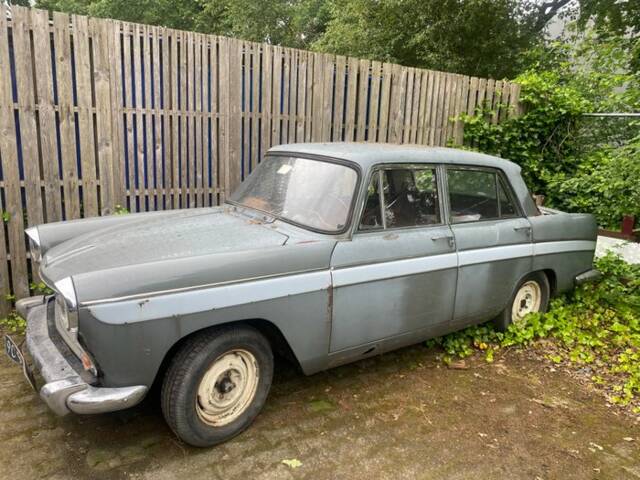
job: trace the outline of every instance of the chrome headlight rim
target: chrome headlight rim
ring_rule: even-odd
[[[42,257],[41,244],[39,235],[37,227],[31,227],[27,229],[26,228],[25,232],[29,239],[29,244],[30,250],[31,260],[37,263],[41,261]]]

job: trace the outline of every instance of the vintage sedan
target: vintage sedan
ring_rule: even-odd
[[[173,431],[188,444],[207,447],[229,439],[250,425],[265,403],[272,381],[274,353],[284,354],[308,374],[375,355],[494,318],[501,329],[513,322],[527,322],[527,314],[546,310],[550,296],[598,276],[592,265],[597,228],[593,216],[537,209],[515,163],[487,155],[451,149],[352,143],[282,145],[271,149],[260,164],[221,207],[114,216],[40,225],[27,230],[33,261],[39,263],[40,276],[55,294],[20,300],[16,308],[27,320],[26,346],[34,366],[30,366],[11,337],[5,339],[7,351],[31,379],[32,367],[44,380],[39,396],[58,414],[88,414],[121,410],[140,402],[155,382],[160,386],[162,412]]]

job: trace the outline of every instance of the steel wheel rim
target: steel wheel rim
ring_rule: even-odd
[[[534,281],[527,281],[521,286],[516,294],[512,307],[512,322],[517,324],[522,323],[528,314],[532,313],[539,312],[542,300],[542,291],[540,285]]]
[[[243,349],[235,349],[223,354],[214,361],[203,376],[198,387],[196,399],[196,411],[199,417],[205,424],[216,427],[227,425],[237,419],[246,409],[254,399],[257,389],[259,377],[259,370],[257,360],[251,352]]]

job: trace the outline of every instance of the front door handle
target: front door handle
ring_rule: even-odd
[[[521,226],[517,227],[513,227],[514,231],[518,232],[523,231],[530,235],[531,231],[531,226]]]
[[[432,241],[447,240],[450,246],[453,247],[455,242],[454,236],[449,234],[445,234],[441,235],[438,235],[431,237]]]

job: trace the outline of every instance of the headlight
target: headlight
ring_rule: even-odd
[[[55,288],[57,292],[55,308],[56,312],[56,320],[61,328],[70,332],[76,333],[78,326],[78,320],[77,303],[75,291],[71,277],[67,277],[55,283]]]
[[[29,238],[30,252],[32,261],[37,263],[41,261],[41,249],[40,240],[38,232],[37,227],[32,227],[25,230],[25,232]]]

